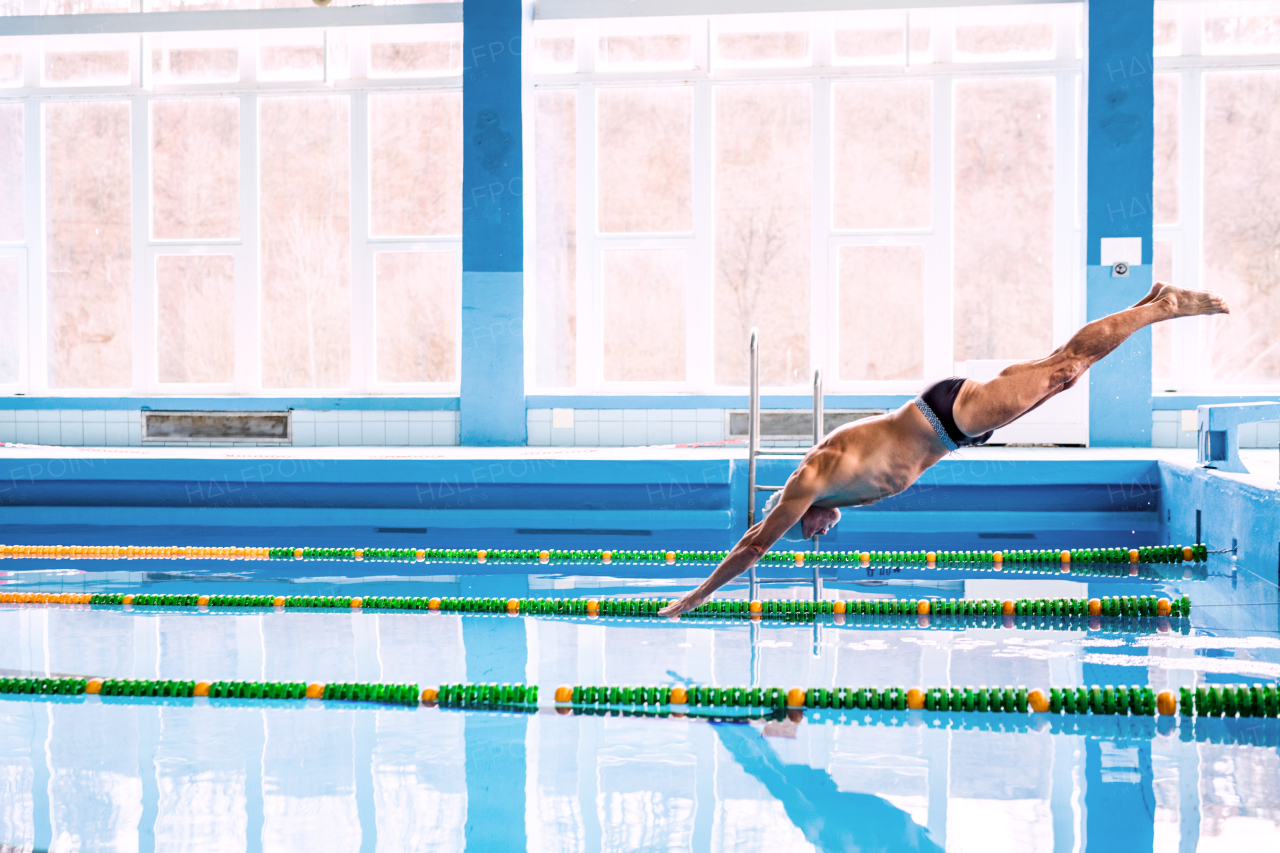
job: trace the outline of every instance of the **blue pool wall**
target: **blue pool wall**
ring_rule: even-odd
[[[500,458],[84,458],[53,455],[13,461],[0,479],[0,542],[293,545],[431,545],[441,547],[508,547],[724,549],[746,531],[747,473],[742,453],[695,451],[656,457],[581,458],[512,456]],[[905,492],[870,507],[848,509],[821,547],[828,549],[936,548],[995,549],[1192,543],[1197,509],[1201,510],[1203,540],[1215,549],[1237,544],[1239,558],[1274,585],[1280,542],[1278,492],[1241,478],[1154,459],[997,458],[957,454],[940,462]],[[783,483],[796,465],[794,457],[761,460],[757,477],[762,484]],[[780,547],[807,549],[809,544],[785,540]]]

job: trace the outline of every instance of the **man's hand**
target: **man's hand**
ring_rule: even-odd
[[[710,596],[695,589],[659,611],[659,615],[671,618],[675,618],[684,613],[695,609],[706,601]]]

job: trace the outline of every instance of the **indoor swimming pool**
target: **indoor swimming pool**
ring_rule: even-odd
[[[1017,564],[915,562],[892,554],[819,566],[817,608],[809,569],[777,562],[761,568],[762,617],[751,619],[745,583],[719,596],[747,610],[668,620],[606,603],[670,599],[706,574],[704,562],[557,560],[412,559],[234,560],[151,558],[7,559],[0,589],[0,677],[111,679],[99,695],[0,695],[1,850],[919,850],[1219,850],[1245,843],[1274,843],[1280,831],[1280,723],[1261,697],[1260,712],[1147,714],[1138,695],[1201,689],[1225,697],[1227,685],[1266,688],[1280,679],[1277,605],[1228,552],[1203,561]],[[474,695],[430,704],[329,699],[227,698],[228,684],[413,685],[414,692],[456,685],[537,685],[538,699],[523,704]],[[1133,711],[1034,712],[1018,690],[1133,687]],[[158,679],[212,683],[210,697],[123,695]],[[130,604],[21,603],[33,593],[64,596],[132,596]],[[966,690],[995,707],[1009,687],[1009,710],[936,710]],[[1156,615],[1144,602],[1185,597],[1190,614]],[[773,688],[804,691],[799,708],[766,707]],[[897,692],[932,687],[928,709],[903,708]],[[1123,615],[1088,615],[1087,600],[1124,600]],[[568,702],[556,703],[559,686],[579,687]]]

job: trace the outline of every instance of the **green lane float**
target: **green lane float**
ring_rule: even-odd
[[[726,557],[727,551],[704,550],[492,549],[412,548],[220,547],[193,546],[0,545],[0,559],[171,559],[349,561],[419,563],[423,562],[574,563],[718,563]],[[760,559],[762,564],[880,565],[966,567],[984,567],[998,570],[1063,571],[1076,566],[1124,566],[1207,561],[1208,549],[1205,544],[1161,546],[993,551],[943,550],[872,551],[769,551]]]
[[[39,695],[81,695],[85,693],[89,683],[87,679],[71,677],[67,678],[28,678],[6,677],[0,679],[0,694]]]
[[[1150,686],[1103,685],[1042,689],[1021,686],[937,687],[779,687],[692,685],[561,685],[554,691],[554,708],[561,713],[614,711],[723,716],[775,716],[789,711],[820,710],[1077,715],[1273,718],[1280,716],[1280,686],[1253,684],[1185,687],[1157,694]],[[304,700],[311,699],[404,706],[431,705],[453,709],[534,712],[540,709],[538,686],[507,683],[456,683],[421,689],[416,684],[279,682],[275,681],[213,681],[81,678],[0,677],[0,696],[92,696],[117,697]]]
[[[1093,599],[855,599],[808,601],[788,599],[749,601],[742,599],[718,599],[707,602],[680,618],[693,619],[811,622],[830,616],[839,624],[870,627],[957,629],[979,627],[1015,629],[1136,631],[1168,629],[1168,619],[1185,620],[1193,607],[1189,596],[1171,599],[1148,596],[1105,596]],[[264,609],[310,611],[434,612],[634,619],[659,618],[670,598],[540,598],[389,596],[313,596],[116,593],[74,594],[0,593],[0,603],[35,604],[86,604],[94,606],[188,610],[243,610]],[[1189,623],[1179,621],[1180,628],[1189,630]]]

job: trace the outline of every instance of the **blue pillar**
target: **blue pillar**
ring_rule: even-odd
[[[463,96],[463,125],[464,129],[461,334],[461,441],[463,445],[523,445],[526,441],[523,347],[523,198],[521,85],[521,0],[463,0],[464,36]]]
[[[1152,283],[1153,98],[1152,64],[1154,0],[1086,0],[1087,44],[1085,68],[1087,101],[1087,232],[1086,255],[1087,319],[1091,321],[1128,307],[1147,293]],[[1090,444],[1097,446],[1150,446],[1152,418],[1151,395],[1151,333],[1149,327],[1132,336],[1124,345],[1090,370]],[[1127,277],[1115,277],[1102,255],[1102,240],[1108,238],[1137,238],[1141,240],[1141,265],[1135,257]]]

